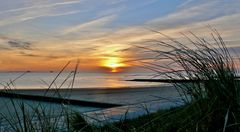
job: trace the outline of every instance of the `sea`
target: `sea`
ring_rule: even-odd
[[[0,74],[0,89],[8,88],[15,89],[46,89],[50,87],[53,88],[64,88],[62,89],[69,88],[85,88],[89,89],[94,88],[94,89],[99,88],[97,89],[108,88],[118,88],[127,87],[131,88],[138,87],[144,87],[148,86],[165,85],[160,83],[146,82],[140,82],[128,81],[126,80],[137,79],[149,79],[153,77],[153,73],[77,73],[74,77],[74,74],[69,72],[64,72],[59,75],[58,74],[60,73],[56,72],[26,72],[28,73],[20,72],[3,72],[1,73]]]
[[[57,115],[60,114],[65,107],[81,113],[88,113],[107,110],[111,111],[104,115],[110,117],[123,114],[124,110],[128,110],[128,106],[134,108],[131,112],[140,113],[134,109],[139,107],[139,105],[143,106],[147,106],[150,111],[167,107],[171,107],[176,105],[175,101],[178,101],[178,94],[175,88],[174,88],[168,84],[152,82],[143,82],[127,81],[134,79],[150,79],[154,77],[154,73],[80,73],[74,74],[70,72],[64,72],[60,74],[57,72],[0,72],[0,89],[12,89],[22,94],[39,95],[43,96],[45,92],[50,86],[50,89],[59,89],[59,93],[56,95],[54,90],[49,92],[46,96],[53,96],[60,95],[65,98],[76,100],[117,104],[121,104],[125,108],[112,108],[113,110],[90,106],[85,106],[65,105],[54,103],[12,98],[0,97],[0,114],[9,117],[15,117],[14,114],[21,113],[21,107],[23,102],[29,113],[34,113],[32,108],[43,108]],[[0,115],[0,121],[7,125],[0,125],[0,129],[10,126]]]

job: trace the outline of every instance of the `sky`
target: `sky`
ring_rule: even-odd
[[[209,32],[208,25],[210,25],[218,30],[229,48],[235,49],[235,51],[240,52],[239,36],[240,32],[240,0],[145,0],[0,0],[0,65],[1,63],[0,71],[23,71],[27,70],[36,71],[42,71],[59,70],[69,61],[74,61],[79,60],[79,66],[81,71],[89,72],[106,71],[110,69],[114,73],[117,67],[122,67],[125,71],[136,70],[137,65],[130,60],[136,60],[147,56],[144,53],[140,54],[135,50],[125,50],[137,45],[141,45],[148,46],[145,40],[158,39],[164,39],[151,30],[159,31],[174,38],[178,38],[180,33],[191,31],[200,36],[209,36]]]

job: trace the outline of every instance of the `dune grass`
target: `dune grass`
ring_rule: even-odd
[[[179,57],[179,64],[183,67],[187,74],[188,78],[192,79],[195,78],[203,80],[206,80],[203,84],[194,85],[190,89],[187,87],[182,88],[184,93],[187,89],[188,95],[192,96],[192,100],[196,102],[199,106],[198,110],[202,115],[207,117],[202,118],[205,120],[202,124],[207,124],[206,128],[202,128],[207,130],[234,131],[239,131],[240,129],[239,123],[240,119],[239,117],[240,89],[239,81],[236,80],[238,72],[233,57],[227,48],[225,43],[217,31],[213,29],[212,39],[212,43],[193,35],[198,41],[194,41],[188,38],[191,43],[193,43],[197,50],[190,50],[186,48],[184,49],[180,49],[181,53],[185,55]]]
[[[240,100],[240,87],[238,79],[237,81],[238,70],[235,64],[236,59],[234,57],[227,48],[225,43],[217,30],[211,28],[211,39],[207,39],[199,37],[190,31],[188,35],[183,34],[185,41],[181,42],[157,31],[153,31],[163,36],[169,41],[153,40],[155,44],[154,48],[137,46],[139,48],[152,53],[154,58],[152,62],[149,61],[143,62],[144,67],[156,72],[158,77],[163,77],[168,79],[195,80],[199,80],[199,82],[185,83],[173,83],[186,105],[176,108],[155,113],[135,119],[114,123],[114,125],[124,131],[156,131],[165,132],[169,131],[210,132],[225,131],[232,132],[236,132],[240,131],[240,106],[239,108]],[[104,130],[111,130],[108,126],[104,126]]]

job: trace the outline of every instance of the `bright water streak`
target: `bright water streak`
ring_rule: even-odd
[[[76,76],[74,83],[74,88],[110,88],[131,87],[143,87],[148,86],[159,85],[160,83],[138,82],[128,81],[124,81],[127,80],[138,78],[143,78],[148,79],[152,77],[154,75],[147,73],[94,73],[78,73]],[[43,72],[32,72],[26,74],[12,83],[10,85],[12,89],[43,89],[48,88],[48,87],[57,75],[59,73]],[[5,73],[0,73],[0,83],[2,84],[0,88],[3,89],[5,85],[13,80],[22,74],[23,73],[17,72],[7,72]],[[58,88],[63,83],[66,78],[68,78],[69,73],[62,73],[56,80],[54,84],[53,84],[51,88]],[[60,87],[63,88],[67,88],[71,87],[71,83],[73,79],[73,76],[69,76],[71,77]]]

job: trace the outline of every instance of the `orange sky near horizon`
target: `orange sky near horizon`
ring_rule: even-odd
[[[0,71],[57,71],[61,70],[66,63],[70,61],[71,61],[71,64],[65,69],[67,70],[71,70],[75,69],[76,61],[79,60],[79,70],[81,71],[96,72],[120,72],[126,69],[128,69],[132,66],[130,64],[124,63],[124,57],[120,58],[121,54],[117,53],[117,55],[113,56],[115,57],[106,55],[107,56],[95,55],[84,56],[81,54],[79,54],[79,58],[77,55],[73,56],[64,56],[57,58],[59,57],[49,56],[44,57],[36,56],[30,56],[16,55],[15,51],[8,51],[10,52],[0,53],[1,58],[0,63],[1,64]],[[105,53],[115,54],[113,53],[112,53],[109,50]],[[41,56],[44,56],[44,53],[41,53]]]

